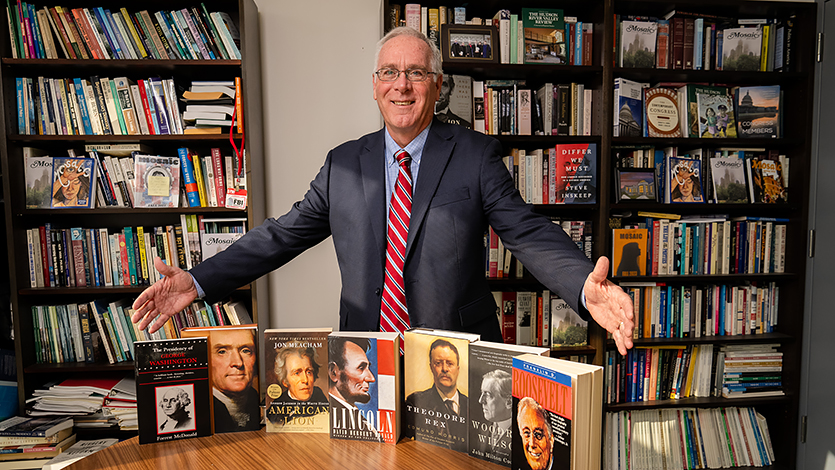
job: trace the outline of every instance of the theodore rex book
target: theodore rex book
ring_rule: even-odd
[[[329,433],[328,369],[328,335],[332,332],[331,328],[316,328],[294,329],[269,329],[264,332],[266,403],[266,432]]]
[[[328,396],[330,404],[330,438],[390,443],[395,444],[400,436],[400,398],[401,394],[400,371],[400,342],[398,333],[378,332],[333,332],[328,338]]]
[[[405,331],[405,386],[404,435],[415,440],[467,453],[467,437],[469,400],[470,390],[468,385],[469,344],[479,339],[479,335],[467,334],[441,330],[415,328]]]
[[[512,357],[524,354],[544,355],[548,353],[548,348],[480,341],[470,344],[469,364],[470,368],[469,383],[472,398],[469,405],[469,438],[468,451],[469,455],[507,467],[511,464],[512,393]]]
[[[569,470],[600,469],[603,368],[596,366],[536,355],[527,354],[512,358],[512,394],[513,418],[511,447],[512,451],[512,470],[564,469]]]
[[[206,338],[185,338],[177,339],[135,342],[135,371],[137,394],[137,408],[140,444],[151,443],[211,435],[211,408],[208,365],[208,342]]]

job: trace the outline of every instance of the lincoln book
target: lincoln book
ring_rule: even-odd
[[[330,431],[329,419],[328,378],[328,336],[331,332],[331,328],[269,329],[264,331],[266,403],[266,432],[326,433]]]
[[[209,367],[213,409],[212,420],[213,432],[217,433],[259,430],[261,422],[260,393],[257,354],[257,324],[204,327],[194,327],[184,328],[181,333],[182,338],[203,337],[208,338]]]
[[[467,428],[470,389],[468,380],[469,344],[479,339],[479,335],[460,333],[442,330],[416,328],[405,331],[405,386],[404,435],[415,440],[467,453],[468,449]]]
[[[400,371],[400,341],[398,333],[378,332],[333,332],[328,338],[328,391],[330,406],[330,438],[390,443],[395,444],[400,436],[400,398],[401,394]]]
[[[209,362],[206,338],[184,338],[180,339],[145,341],[135,341],[135,370],[137,394],[137,408],[140,444],[160,442],[211,435],[211,407],[209,383]]]
[[[546,355],[549,348],[478,341],[471,344],[469,350],[469,388],[472,398],[469,409],[468,443],[468,454],[474,457],[508,467],[511,463],[512,407],[512,357],[524,354]]]
[[[596,366],[536,355],[527,354],[512,358],[512,395],[513,419],[511,447],[512,451],[512,470],[564,469],[569,470],[600,469],[603,367]]]

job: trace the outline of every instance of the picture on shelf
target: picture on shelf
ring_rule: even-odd
[[[79,158],[57,157],[53,159],[53,174],[51,208],[93,208],[95,199],[94,195],[95,181],[95,164],[93,158]]]
[[[524,30],[524,63],[543,64],[566,64],[568,57],[565,36],[565,23],[562,9],[535,9],[523,8],[521,18]]]
[[[495,63],[499,62],[497,30],[495,26],[443,24],[441,31],[441,51],[444,62]]]
[[[673,203],[704,203],[703,189],[700,171],[701,160],[678,157],[670,157],[668,167],[670,172],[669,179],[669,200]]]
[[[656,190],[655,172],[653,169],[623,168],[616,170],[616,182],[618,189],[618,197],[619,201],[657,201]]]
[[[745,159],[734,157],[714,157],[710,159],[711,177],[714,189],[714,202],[719,203],[749,203],[748,192],[745,175]]]

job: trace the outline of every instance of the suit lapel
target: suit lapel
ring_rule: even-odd
[[[423,152],[417,183],[414,189],[406,255],[407,263],[410,254],[413,250],[413,241],[421,228],[425,218],[428,207],[433,197],[450,158],[455,145],[451,140],[451,134],[447,125],[435,120],[431,126]]]
[[[381,163],[381,159],[384,155],[385,148],[383,135],[384,129],[371,136],[367,145],[359,156],[359,161],[361,169],[364,195],[368,211],[368,215],[378,248],[378,252],[382,260],[386,247],[386,219],[385,182],[385,165]]]

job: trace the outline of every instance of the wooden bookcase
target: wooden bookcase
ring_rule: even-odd
[[[744,274],[614,278],[614,282],[631,281],[665,282],[672,285],[737,284],[748,282],[776,282],[780,287],[778,324],[774,333],[744,336],[719,336],[688,339],[636,339],[636,347],[671,345],[780,343],[783,354],[783,386],[786,396],[744,399],[696,398],[603,405],[608,412],[653,408],[753,406],[767,418],[777,463],[774,468],[792,468],[796,460],[803,320],[802,316],[806,279],[808,200],[812,146],[815,38],[817,8],[815,3],[726,0],[691,0],[672,3],[660,0],[607,0],[547,2],[534,0],[521,5],[512,2],[493,0],[477,3],[433,0],[420,6],[466,6],[468,20],[475,16],[489,21],[502,7],[521,15],[521,8],[558,8],[584,22],[594,22],[592,66],[479,64],[471,66],[444,64],[444,74],[469,75],[476,80],[499,79],[526,79],[528,88],[535,90],[544,83],[581,82],[593,90],[593,124],[590,137],[525,136],[496,136],[508,155],[511,148],[544,149],[559,143],[595,142],[599,144],[597,205],[536,205],[535,210],[544,214],[564,218],[594,220],[593,257],[611,256],[612,238],[609,222],[611,217],[634,216],[640,211],[698,215],[718,214],[789,218],[785,274]],[[744,148],[757,147],[777,150],[791,158],[789,203],[778,205],[750,204],[704,204],[620,203],[616,200],[613,149],[615,145]],[[788,72],[753,72],[620,68],[614,66],[615,14],[661,17],[672,10],[735,18],[794,18],[795,24],[792,48],[794,66]],[[779,139],[674,139],[613,137],[613,82],[618,77],[653,84],[661,82],[711,83],[730,86],[780,85],[783,93],[782,108],[783,137]],[[567,354],[591,354],[595,364],[603,365],[606,351],[615,349],[604,330],[593,324],[589,328],[589,347]],[[533,278],[512,279],[490,280],[495,291],[542,290],[542,286]],[[383,6],[384,29],[389,30],[389,4],[387,0]],[[552,351],[553,355],[564,356],[565,352]]]
[[[259,224],[265,219],[264,175],[259,23],[257,7],[253,0],[209,0],[204,2],[208,11],[223,11],[231,16],[241,35],[241,60],[120,60],[12,59],[9,34],[0,35],[0,84],[3,94],[0,130],[5,231],[11,290],[20,413],[24,411],[24,401],[34,390],[48,382],[74,376],[90,374],[129,374],[133,369],[133,362],[108,364],[106,357],[99,363],[36,364],[31,306],[36,305],[88,302],[96,299],[135,298],[144,287],[30,288],[26,230],[48,222],[57,228],[83,227],[88,228],[106,227],[112,231],[127,226],[178,225],[181,214],[198,214],[210,217],[246,217],[249,229]],[[25,209],[23,146],[48,150],[50,156],[66,156],[69,148],[83,155],[86,143],[143,143],[158,155],[177,156],[177,147],[187,147],[207,156],[211,148],[220,148],[223,155],[233,155],[228,132],[214,135],[142,135],[108,136],[18,135],[15,77],[89,77],[93,75],[107,77],[126,76],[132,79],[142,79],[152,76],[174,79],[174,83],[187,89],[192,80],[231,80],[240,76],[242,80],[245,133],[233,135],[239,149],[245,134],[248,204],[245,212],[226,208],[188,208],[154,209],[139,208],[53,209]],[[95,4],[73,1],[63,6],[71,8],[98,6],[117,10],[123,6],[131,13],[144,9],[154,12],[161,7],[170,10],[199,6],[200,2],[177,0],[161,5],[143,5],[120,1],[106,1]],[[232,296],[247,303],[254,321],[258,320],[260,306],[269,305],[266,280],[262,279],[236,291]]]

